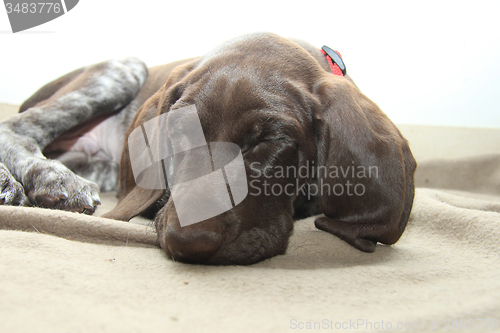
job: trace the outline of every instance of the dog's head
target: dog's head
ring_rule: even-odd
[[[327,216],[344,219],[375,214],[382,207],[393,212],[395,206],[401,220],[408,198],[404,151],[406,143],[397,130],[377,106],[360,93],[348,78],[334,76],[326,71],[322,56],[291,41],[272,34],[257,34],[230,41],[203,57],[176,69],[165,84],[140,110],[128,133],[155,117],[184,112],[194,105],[207,145],[201,148],[201,154],[176,154],[164,170],[167,179],[193,180],[192,171],[203,168],[201,160],[212,161],[211,170],[221,169],[223,192],[229,192],[231,208],[199,222],[183,226],[180,210],[209,210],[220,205],[221,192],[211,192],[216,186],[217,178],[207,179],[203,186],[185,182],[191,186],[175,187],[169,182],[170,188],[165,191],[137,188],[131,173],[130,152],[126,146],[122,160],[121,197],[119,205],[108,217],[128,219],[153,206],[159,208],[155,221],[161,247],[172,259],[187,262],[217,264],[250,264],[285,252],[293,227],[294,214],[320,213],[314,207],[319,206]],[[340,180],[330,174],[329,166],[382,166],[390,167],[382,177],[359,179],[367,197],[343,195],[333,192],[333,187],[353,178],[349,172]],[[214,166],[219,158],[212,143],[234,143],[240,150],[244,180],[244,196],[237,201],[228,171]],[[173,133],[179,128],[191,126],[181,116],[176,122],[171,119],[157,130]],[[181,130],[174,139],[189,148],[188,131]],[[325,184],[330,186],[328,193],[317,190]],[[315,192],[311,192],[311,184],[316,184]],[[318,167],[323,167],[326,173],[319,172]]]

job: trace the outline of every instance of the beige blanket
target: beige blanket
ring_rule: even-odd
[[[432,142],[432,149],[421,145],[427,135],[418,138],[419,126],[407,126],[403,132],[409,137],[419,162],[417,183],[428,188],[418,188],[409,225],[401,240],[394,246],[378,246],[374,254],[361,253],[330,234],[315,229],[312,218],[297,222],[287,253],[251,266],[214,267],[180,264],[167,259],[157,246],[154,232],[147,220],[139,219],[126,223],[64,212],[32,208],[0,207],[0,266],[0,332],[240,332],[345,331],[360,332],[383,331],[431,331],[435,328],[452,332],[469,332],[500,331],[500,154],[500,150],[477,156],[425,160],[425,151],[435,149],[450,136]],[[98,211],[99,215],[112,208],[117,199],[113,193],[103,195],[103,206]],[[420,126],[421,132],[438,131]]]

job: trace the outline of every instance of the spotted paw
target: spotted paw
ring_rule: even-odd
[[[23,186],[15,179],[9,171],[4,165],[0,163],[0,205],[17,205],[15,206],[23,205],[27,205],[29,202],[25,194]]]
[[[34,205],[47,208],[51,208],[89,214],[93,214],[97,206],[101,204],[98,192],[99,190],[98,185],[75,174],[57,160],[40,160],[32,166],[23,178],[23,183],[30,202]]]

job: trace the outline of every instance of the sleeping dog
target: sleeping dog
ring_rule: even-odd
[[[337,236],[362,251],[373,252],[377,243],[393,244],[400,238],[406,226],[413,203],[415,162],[406,140],[378,106],[361,93],[347,75],[333,75],[332,69],[338,69],[339,58],[324,53],[307,43],[283,38],[274,34],[258,33],[230,40],[202,57],[150,68],[136,58],[112,60],[76,70],[42,87],[21,106],[20,113],[0,123],[0,162],[1,200],[7,205],[31,205],[91,214],[100,203],[98,192],[118,189],[119,203],[106,217],[126,221],[140,213],[153,217],[162,249],[172,259],[185,262],[212,264],[250,264],[285,252],[295,219],[320,214],[315,221],[316,227]],[[227,210],[197,223],[182,226],[180,208],[171,188],[141,186],[133,168],[136,151],[132,151],[129,140],[131,134],[144,132],[145,125],[162,117],[194,108],[206,142],[227,142],[238,146],[248,187],[244,198]],[[209,186],[187,189],[192,192],[182,203],[193,211],[202,209],[196,203],[203,197],[214,199]],[[176,177],[199,167],[188,155],[177,155],[176,173]],[[157,126],[156,131],[169,136],[176,126],[170,128]],[[148,142],[144,147],[160,146],[161,142]],[[230,192],[230,182],[226,171],[224,180]],[[180,135],[180,142],[190,141]]]

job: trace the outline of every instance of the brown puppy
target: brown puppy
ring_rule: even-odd
[[[293,218],[322,213],[315,223],[317,227],[339,237],[358,249],[367,252],[374,252],[376,243],[393,244],[400,238],[408,221],[414,196],[413,176],[416,164],[406,141],[395,126],[377,106],[359,91],[349,78],[332,75],[324,56],[317,49],[303,42],[296,42],[271,34],[254,34],[232,40],[203,57],[178,66],[173,71],[164,85],[140,108],[127,132],[127,137],[135,129],[156,116],[191,105],[196,107],[207,142],[233,142],[241,148],[250,192],[242,202],[227,212],[198,223],[181,227],[170,191],[141,189],[136,187],[127,144],[122,155],[119,175],[120,199],[118,206],[106,217],[127,220],[142,213],[158,211],[155,222],[161,247],[172,259],[186,262],[212,264],[251,264],[285,252],[293,227]],[[211,193],[194,193],[195,197]]]

